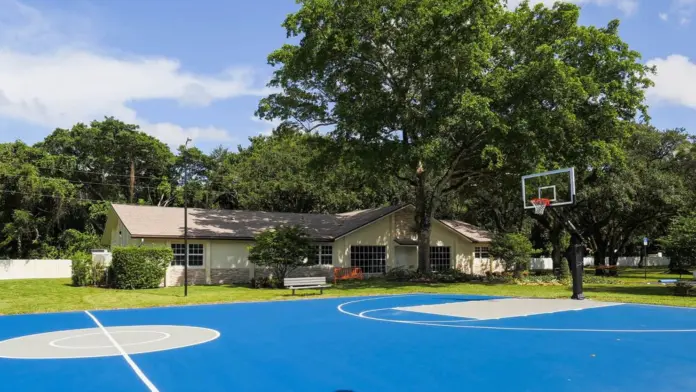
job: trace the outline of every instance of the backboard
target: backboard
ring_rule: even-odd
[[[575,203],[575,184],[574,167],[549,171],[522,176],[522,196],[525,209],[533,209],[535,208],[531,201],[538,198],[548,199],[550,202],[547,207],[555,207],[567,205],[571,205]]]

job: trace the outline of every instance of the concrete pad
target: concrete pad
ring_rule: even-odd
[[[581,301],[568,299],[537,299],[511,298],[509,299],[497,299],[478,301],[457,302],[432,305],[425,305],[394,308],[398,310],[445,316],[459,317],[477,320],[490,320],[534,315],[597,308],[620,305],[620,303],[596,302],[588,300]]]

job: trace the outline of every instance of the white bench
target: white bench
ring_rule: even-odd
[[[308,289],[319,289],[321,294],[323,294],[323,289],[332,286],[326,283],[326,277],[303,277],[299,278],[284,278],[284,286],[287,288],[292,290],[292,295],[295,295],[295,290]]]

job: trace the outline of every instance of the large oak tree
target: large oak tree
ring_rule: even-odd
[[[329,125],[333,137],[351,147],[350,152],[363,158],[368,170],[388,171],[411,187],[415,197],[417,230],[419,238],[419,269],[429,270],[428,250],[433,216],[444,197],[502,169],[516,173],[562,165],[583,165],[617,151],[612,144],[626,136],[629,128],[625,124],[644,112],[644,90],[651,82],[645,77],[649,70],[639,62],[639,54],[629,48],[619,37],[617,20],[602,28],[578,25],[579,7],[558,2],[551,10],[540,5],[532,9],[525,3],[511,12],[499,0],[299,0],[301,10],[288,16],[283,25],[289,37],[297,37],[296,44],[287,44],[269,55],[269,63],[277,68],[269,85],[281,91],[262,100],[256,114],[267,119],[276,118],[299,125],[310,131]]]

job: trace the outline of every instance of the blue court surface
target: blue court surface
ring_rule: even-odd
[[[347,391],[361,392],[376,391],[696,391],[696,309],[626,304],[605,304],[582,301],[527,300],[457,295],[416,294],[396,296],[318,299],[260,303],[247,303],[12,316],[0,317],[0,390],[7,391]],[[588,308],[572,308],[578,302],[588,303]]]

